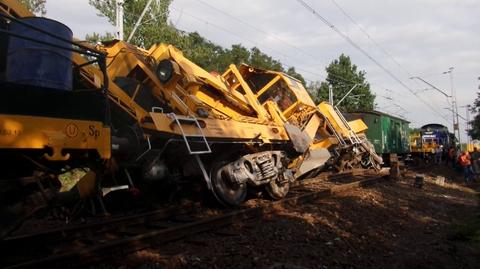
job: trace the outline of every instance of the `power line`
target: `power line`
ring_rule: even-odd
[[[306,10],[310,11],[314,16],[320,20],[339,35],[344,39],[351,45],[359,51],[385,72],[393,79],[414,95],[418,99],[426,105],[434,112],[438,115],[443,118],[448,122],[448,120],[431,105],[419,96],[402,81],[373,57],[370,54],[357,44],[349,37],[337,28],[337,27],[322,16],[313,8],[304,1],[302,0],[296,0],[299,4],[303,6]]]
[[[348,13],[345,9],[340,6],[336,0],[331,0],[331,1],[343,14],[346,17],[354,24],[358,27],[361,32],[381,51],[389,58],[403,71],[410,77],[412,77],[412,74],[397,61],[390,53],[371,37],[369,33],[350,15]],[[418,91],[413,91],[416,95],[420,93],[422,93]]]
[[[212,9],[213,9],[222,14],[248,27],[266,36],[270,36],[279,41],[287,46],[296,50],[309,57],[309,59],[313,58],[317,58],[317,57],[306,51],[295,45],[288,42],[274,34],[268,32],[255,26],[236,17],[227,12],[216,7],[210,4],[203,0],[196,0],[198,1]],[[322,60],[321,62],[324,64]]]
[[[296,46],[284,40],[276,35],[272,34],[249,23],[244,21],[239,18],[232,15],[231,14],[212,5],[203,0],[196,0],[199,2],[236,21],[262,34],[267,36],[271,36],[282,43],[302,53],[310,58],[316,58],[320,62],[326,65],[323,61],[307,51]],[[328,74],[335,79],[340,80],[344,82],[348,82],[350,84],[356,84],[357,82],[352,81],[345,78],[341,76],[334,74]],[[318,75],[302,68],[296,67],[297,70],[301,71],[315,75]]]
[[[180,11],[186,15],[191,17],[206,24],[214,27],[231,35],[236,37],[241,40],[247,41],[255,45],[257,44],[257,42],[248,38],[241,36],[234,32],[226,28],[194,15],[184,10]],[[300,67],[287,64],[283,64],[284,66],[288,68],[292,67],[296,69],[297,70],[316,76],[320,77],[324,77],[322,75],[313,71]],[[287,58],[287,55],[273,48],[267,46],[263,46],[263,47],[280,54],[285,58]],[[177,8],[173,7],[170,7],[178,12],[180,12]]]
[[[222,10],[214,6],[213,6],[202,0],[196,0],[212,9],[242,24],[247,26],[252,29],[263,34],[272,36],[279,41],[297,50],[310,57],[315,57],[315,56],[303,50],[296,46],[291,44],[272,34],[268,33],[268,32],[250,24]],[[189,16],[221,30],[237,37],[242,40],[246,40],[251,43],[256,44],[258,43],[248,38],[245,38],[230,30],[198,17],[182,10],[182,14],[184,13]],[[349,84],[356,84],[357,82],[347,79],[339,75],[329,73],[329,78],[335,80],[345,82]],[[297,66],[296,70],[316,76],[322,76],[319,74],[314,72]],[[286,55],[272,48],[268,48],[271,50],[276,51],[281,54],[286,58]],[[315,81],[304,78],[307,81],[311,83],[315,83]],[[286,64],[284,65],[288,67],[293,67]],[[173,8],[174,9],[178,11],[177,9]]]
[[[355,24],[366,37],[379,49],[388,57],[401,69],[407,74],[411,77],[412,76],[409,71],[402,66],[392,55],[377,42],[373,39],[363,27],[353,19],[353,17],[348,14],[345,9],[340,6],[336,0],[331,0],[336,7],[354,24]]]

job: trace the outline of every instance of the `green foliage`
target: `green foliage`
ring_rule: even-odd
[[[131,41],[132,44],[144,47],[149,47],[155,43],[155,40],[161,40],[163,35],[168,35],[168,33],[164,34],[165,28],[169,27],[167,22],[169,13],[169,6],[172,0],[163,0],[161,1],[152,1],[152,2],[144,17],[140,26],[135,33]],[[124,3],[124,35],[126,39],[129,36],[148,1],[149,0],[126,0]],[[115,25],[116,17],[116,0],[89,0],[89,4],[96,8],[99,16],[106,17],[109,21],[111,23]]]
[[[305,86],[306,86],[306,82],[302,75],[301,75],[298,73],[296,71],[294,67],[289,67],[286,71],[286,73],[292,77],[296,78],[297,79]]]
[[[106,32],[108,33],[102,35],[94,32],[94,33],[86,35],[85,40],[89,42],[95,44],[104,41],[106,41],[114,39],[114,34],[110,33]]]
[[[142,47],[147,48],[156,43],[164,43],[171,44],[180,49],[186,57],[196,64],[209,71],[214,71],[223,72],[231,64],[237,65],[244,63],[251,65],[258,68],[285,72],[291,76],[298,79],[305,85],[305,81],[301,75],[295,71],[295,68],[291,67],[285,70],[280,61],[274,59],[255,47],[248,49],[239,44],[232,45],[231,48],[224,48],[206,39],[196,32],[190,33],[178,30],[168,22],[168,8],[172,0],[164,0],[160,1],[153,1],[151,7],[147,12],[130,43]],[[124,6],[124,20],[125,38],[127,38],[132,30],[135,23],[149,0],[130,1],[126,0]],[[94,6],[100,14],[97,15],[105,17],[113,24],[115,24],[115,0],[89,0],[90,5]],[[105,41],[113,38],[112,34],[106,35],[101,35],[94,33],[85,38],[92,42]]]
[[[20,0],[21,3],[27,7],[30,11],[38,16],[45,16],[46,14],[46,7],[45,9],[46,0]]]
[[[284,71],[282,64],[278,61],[273,59],[269,56],[261,52],[258,48],[254,47],[250,50],[250,55],[249,64],[258,68],[265,69],[269,69],[275,71]]]
[[[472,139],[480,139],[480,92],[477,92],[477,97],[473,104],[471,111],[471,112],[475,114],[475,115],[472,121],[470,121],[471,126],[471,130],[468,131],[469,137],[470,135]]]
[[[370,90],[370,86],[365,77],[366,71],[357,71],[357,66],[352,63],[349,56],[341,54],[338,59],[333,60],[326,69],[327,75],[326,81],[312,83],[307,87],[314,98],[316,103],[323,101],[328,101],[329,95],[329,86],[331,86],[333,90],[333,100],[335,104],[356,84],[360,84],[350,93],[348,97],[344,99],[339,107],[345,111],[368,111],[374,109],[374,105],[375,95]]]

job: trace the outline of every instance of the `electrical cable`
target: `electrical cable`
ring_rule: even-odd
[[[255,45],[257,44],[257,42],[248,38],[240,36],[240,35],[224,27],[218,25],[209,21],[194,15],[184,10],[181,11],[181,12],[186,15],[204,23],[208,25],[210,25],[216,28],[240,39],[240,40],[247,41]],[[292,67],[298,70],[321,78],[324,76],[320,74],[310,70],[300,67],[296,67],[285,62],[284,66],[288,68]],[[281,55],[285,58],[287,58],[287,56],[281,52],[273,48],[267,46],[263,46],[263,48],[266,48],[271,51],[276,52]],[[171,7],[172,9],[177,11],[178,13],[180,10],[174,7]]]
[[[384,66],[348,36],[341,31],[333,24],[321,15],[312,7],[302,0],[296,0],[299,4],[303,6],[306,10],[311,12],[316,18],[320,20],[331,29],[339,35],[344,39],[352,46],[362,53],[362,54],[369,59],[376,65],[386,73],[399,84],[406,89],[411,93],[418,99],[426,105],[434,112],[448,122],[450,121],[446,118],[430,104],[420,97],[401,80],[388,69]]]
[[[317,57],[295,45],[288,42],[274,34],[268,32],[255,26],[236,17],[227,12],[216,7],[210,4],[203,0],[197,0],[197,1],[222,14],[258,32],[266,36],[270,36],[289,47],[294,49],[309,57],[309,59],[313,59],[317,58],[318,61]],[[319,61],[321,62],[325,65],[324,61]]]
[[[392,55],[377,42],[372,38],[364,28],[353,19],[353,17],[348,14],[345,9],[340,6],[336,0],[331,0],[336,7],[354,24],[355,24],[366,37],[380,50],[388,57],[401,69],[410,77],[412,77],[412,76],[409,71],[402,66]]]

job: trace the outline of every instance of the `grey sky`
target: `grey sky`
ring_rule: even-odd
[[[445,97],[431,89],[418,94],[449,120],[449,123],[428,108],[385,72],[300,5],[296,0],[250,0],[236,1],[214,0],[174,0],[171,8],[170,19],[179,29],[198,32],[211,41],[226,47],[239,42],[248,47],[256,46],[286,64],[294,66],[309,80],[323,80],[325,76],[324,67],[341,53],[348,54],[359,68],[367,72],[366,76],[376,94],[379,109],[387,112],[402,114],[416,127],[431,122],[445,123],[451,130],[451,112],[445,109],[448,105]],[[456,90],[460,114],[465,116],[465,109],[459,106],[471,104],[476,96],[480,73],[480,19],[480,0],[362,0],[335,0],[382,48],[396,59],[400,67],[375,45],[337,8],[332,0],[317,1],[304,0],[321,15],[347,35],[410,88],[415,91],[426,89],[427,85],[409,79],[410,75],[420,76],[450,94],[450,82],[448,76],[441,73],[454,66],[454,86]],[[84,37],[86,33],[96,32],[115,31],[105,18],[100,18],[86,0],[47,0],[47,16],[60,21],[71,27],[77,37]],[[228,16],[210,7],[206,3],[234,16]],[[465,129],[464,121],[460,120],[461,128]],[[235,18],[254,26],[249,27]],[[399,106],[408,111],[404,112]]]

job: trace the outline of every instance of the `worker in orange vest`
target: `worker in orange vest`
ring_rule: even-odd
[[[469,154],[467,150],[466,150],[462,152],[458,159],[458,161],[460,165],[463,169],[465,180],[467,182],[471,180],[472,181],[474,181],[474,174],[471,163],[471,159]]]

